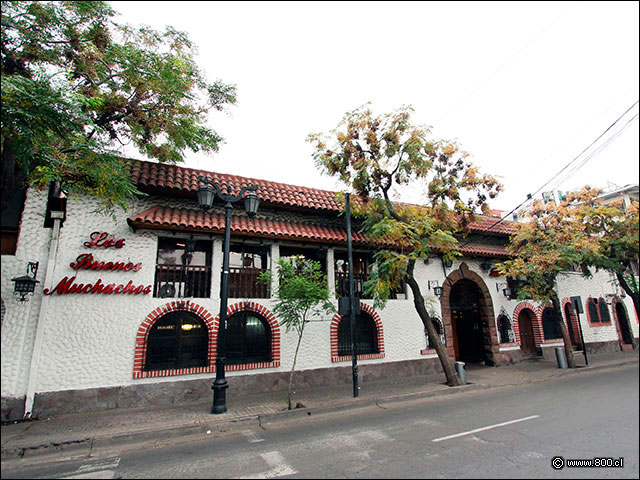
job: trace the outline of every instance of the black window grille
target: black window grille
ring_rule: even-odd
[[[510,320],[506,315],[499,315],[498,320],[498,328],[500,339],[500,343],[513,343],[515,340]]]
[[[374,320],[366,312],[361,312],[356,318],[356,345],[358,355],[379,353],[377,342],[376,326]],[[352,354],[351,345],[351,338],[350,319],[343,316],[338,327],[338,356],[346,356]]]
[[[610,323],[611,319],[608,306],[605,301],[601,298],[600,298],[598,302],[600,317],[600,321],[603,323]]]
[[[546,308],[543,312],[542,317],[543,333],[546,340],[561,338],[562,336],[560,329],[557,324],[555,317],[556,313],[553,308]]]
[[[225,333],[225,352],[228,364],[240,364],[260,362],[271,362],[271,357],[270,344],[271,332],[267,321],[256,313],[247,311],[242,311],[234,314],[227,319],[227,327]]]
[[[598,306],[598,299],[590,298],[587,301],[587,306],[589,314],[590,321],[593,323],[598,323],[600,322],[600,318]]]
[[[172,312],[158,319],[151,329],[148,336],[145,366],[145,370],[156,370],[208,366],[207,354],[208,348],[208,330],[204,321],[195,315],[187,312]]]
[[[182,298],[186,297],[209,298],[211,289],[211,263],[212,241],[170,238],[158,238],[158,246],[157,261],[154,288],[154,297],[167,298]]]

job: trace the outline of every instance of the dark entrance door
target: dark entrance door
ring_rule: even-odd
[[[632,345],[632,335],[629,329],[629,324],[625,309],[622,304],[618,302],[615,307],[619,330],[621,334],[623,347],[626,345]]]
[[[536,352],[535,344],[532,325],[531,316],[527,310],[522,310],[519,315],[518,318],[519,327],[521,343],[521,349],[522,353],[529,354],[535,354]]]
[[[454,347],[457,359],[466,362],[485,362],[485,341],[483,329],[482,312],[483,308],[480,289],[471,280],[461,280],[452,287],[450,298],[451,302],[451,313],[454,335]]]

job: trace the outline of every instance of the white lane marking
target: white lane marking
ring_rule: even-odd
[[[250,443],[255,443],[264,441],[264,439],[263,438],[259,438],[257,434],[255,432],[248,430],[241,432],[243,436],[245,436]]]
[[[472,430],[456,434],[438,438],[432,440],[432,442],[438,442],[446,440],[460,437],[483,431],[508,425],[520,422],[531,420],[539,417],[539,415],[534,415],[532,416],[526,417],[505,422],[484,427],[479,428]]]
[[[66,475],[66,476],[59,478],[66,479],[81,479],[85,478],[98,479],[110,479],[115,477],[115,473],[114,469],[118,467],[120,462],[120,456],[113,459],[80,466],[76,471]]]
[[[69,476],[61,477],[59,478],[63,479],[98,479],[102,480],[103,479],[113,479],[116,477],[116,473],[112,470],[101,470],[99,471],[95,471],[87,473],[79,474],[73,474]]]
[[[292,475],[297,473],[297,471],[288,465],[281,454],[276,451],[259,454],[271,468],[269,471],[247,476],[234,477],[238,479],[259,479],[270,478],[288,475]]]

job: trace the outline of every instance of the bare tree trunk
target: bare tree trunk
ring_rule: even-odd
[[[294,356],[294,359],[290,374],[288,393],[287,398],[288,410],[292,410],[292,403],[291,401],[293,380],[297,358],[298,353],[301,342],[302,337],[305,324],[305,321],[303,320],[301,328],[299,332],[299,336]]]
[[[573,353],[573,347],[569,335],[567,327],[562,319],[562,316],[560,307],[560,303],[556,294],[551,297],[554,313],[554,319],[561,332],[563,339],[564,344],[564,348],[569,368],[576,368],[576,364]]]
[[[463,385],[451,363],[446,353],[446,350],[442,344],[424,304],[424,300],[418,284],[413,275],[415,264],[415,260],[409,260],[407,270],[406,279],[412,291],[414,299],[414,303],[416,310],[426,329],[429,338],[430,344],[434,346],[446,377],[449,386],[456,386]]]

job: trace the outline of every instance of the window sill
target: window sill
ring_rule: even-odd
[[[173,369],[159,370],[152,370],[134,371],[133,379],[164,377],[210,373],[214,373],[216,370],[215,365],[214,366]],[[275,368],[280,366],[280,361],[273,361],[271,362],[259,362],[243,364],[234,364],[225,366],[225,371],[235,371],[250,370],[266,368]]]
[[[384,358],[384,353],[378,353],[374,354],[369,354],[357,355],[357,360],[362,360],[375,359]],[[332,356],[331,363],[342,362],[351,361],[352,357],[351,355],[346,355],[344,356]]]
[[[422,349],[421,351],[420,349],[420,354],[423,355],[428,355],[437,354],[437,351],[434,349]]]

